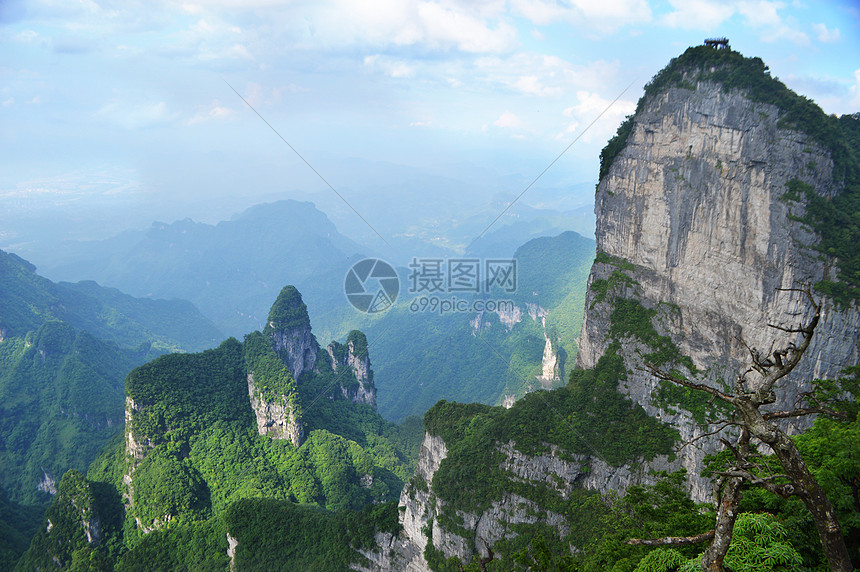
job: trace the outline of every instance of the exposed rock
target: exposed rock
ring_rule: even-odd
[[[373,382],[373,374],[367,349],[367,341],[365,336],[362,332],[355,330],[349,333],[345,346],[337,342],[331,342],[327,348],[333,369],[339,380],[342,396],[354,402],[367,404],[376,409],[376,399],[377,391]],[[342,376],[346,375],[344,367],[351,371],[351,377],[348,381]],[[354,379],[354,383],[349,383]]]
[[[148,450],[153,448],[153,444],[148,437],[140,441],[135,437],[133,429],[133,415],[141,409],[131,398],[127,396],[125,402],[125,423],[126,445],[126,454],[138,463],[144,458]]]
[[[282,395],[271,401],[266,400],[254,383],[254,376],[252,372],[247,378],[248,390],[251,406],[255,415],[259,435],[268,435],[275,439],[289,439],[296,448],[301,445],[305,437],[303,424],[296,414],[296,410],[291,399],[298,396]]]
[[[402,530],[398,538],[388,534],[377,534],[377,550],[361,552],[370,560],[369,564],[354,568],[366,571],[410,570],[414,572],[425,572],[431,570],[423,555],[429,542],[447,558],[456,556],[466,563],[476,554],[482,557],[487,555],[483,540],[492,545],[502,538],[509,539],[518,535],[517,525],[542,523],[555,528],[561,538],[570,533],[569,525],[563,515],[544,509],[533,501],[516,494],[506,493],[479,514],[454,509],[457,518],[462,520],[462,528],[469,532],[467,538],[442,526],[439,518],[446,509],[444,501],[434,495],[431,489],[433,476],[447,455],[447,447],[441,438],[427,433],[422,443],[415,475],[402,492],[399,505]],[[528,456],[515,449],[512,444],[503,444],[498,449],[506,456],[500,468],[510,473],[512,478],[521,482],[544,486],[549,485],[567,497],[573,489],[575,483],[588,473],[589,457],[577,456],[571,461],[561,460],[554,447],[547,455]]]
[[[498,309],[494,311],[498,315],[501,322],[509,331],[513,328],[516,323],[522,321],[522,309],[518,306],[513,306],[511,310],[505,309]]]
[[[558,353],[554,351],[552,341],[547,333],[544,333],[545,341],[545,346],[542,359],[542,371],[540,375],[536,376],[536,379],[540,384],[543,389],[549,389],[554,385],[562,381],[564,375],[563,368],[560,361]]]
[[[834,276],[834,269],[811,248],[818,239],[809,228],[788,216],[802,214],[803,205],[781,201],[788,181],[798,179],[827,195],[836,191],[829,154],[803,133],[778,128],[779,110],[774,106],[752,102],[740,93],[721,91],[719,86],[703,83],[694,90],[673,88],[647,101],[636,117],[627,143],[599,184],[595,203],[597,250],[633,264],[626,272],[634,282],[620,287],[615,296],[636,298],[643,306],[659,311],[652,323],[661,335],[667,335],[714,383],[719,379],[733,380],[749,361],[745,344],[766,350],[775,339],[790,340],[767,325],[797,325],[810,309],[802,294],[777,291]],[[860,319],[856,306],[840,312],[827,300],[811,347],[793,374],[781,382],[777,407],[790,407],[815,377],[835,377],[848,364],[857,363]],[[612,295],[597,304],[590,284],[609,277],[616,268],[610,263],[595,263],[591,274],[577,362],[578,367],[593,368],[610,343],[609,324]],[[697,429],[686,416],[662,410],[651,401],[656,381],[644,370],[636,340],[626,340],[621,349],[629,372],[625,392],[651,414],[677,426],[685,441],[697,436]],[[707,485],[698,476],[703,456],[719,446],[715,438],[683,449],[675,466],[687,466],[691,489],[699,501],[707,496]]]
[[[37,484],[36,489],[51,495],[56,495],[57,491],[57,482],[55,477],[49,473],[42,467],[40,467],[43,475]]]
[[[231,572],[235,572],[236,567],[235,562],[235,557],[236,549],[239,543],[237,539],[231,536],[228,531],[227,536],[228,548],[227,555],[230,561],[229,568]]]

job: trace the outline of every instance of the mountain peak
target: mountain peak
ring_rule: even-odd
[[[298,290],[293,285],[287,285],[281,291],[271,309],[263,333],[272,338],[277,353],[284,363],[289,367],[294,379],[298,380],[301,373],[313,369],[318,351],[318,344],[311,332],[310,321],[306,306]]]
[[[291,330],[297,328],[305,328],[310,329],[310,321],[306,306],[299,291],[292,285],[287,285],[282,289],[270,310],[264,332],[267,335],[274,331]]]

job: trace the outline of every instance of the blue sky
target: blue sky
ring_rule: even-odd
[[[392,163],[462,180],[484,179],[493,190],[514,195],[558,155],[620,93],[620,98],[547,174],[540,184],[558,187],[597,179],[598,153],[625,115],[631,113],[645,83],[675,55],[711,36],[727,36],[735,50],[762,58],[786,85],[815,100],[828,113],[860,112],[860,13],[854,2],[682,0],[650,2],[645,0],[367,1],[190,0],[186,2],[103,0],[3,0],[0,7],[0,209],[12,216],[50,207],[102,213],[113,222],[91,227],[93,237],[157,218],[215,220],[243,207],[290,192],[331,192],[228,87],[233,86],[343,194],[373,192],[374,186],[397,182]],[[403,188],[404,200],[416,200],[429,189]]]

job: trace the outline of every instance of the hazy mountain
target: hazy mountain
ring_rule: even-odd
[[[313,284],[308,296],[310,306],[318,312],[331,305],[332,299],[343,305],[342,282],[351,256],[360,251],[360,247],[338,233],[333,224],[311,204],[294,201],[279,202],[254,206],[226,221],[213,225],[184,220],[171,223],[155,223],[138,241],[130,241],[128,236],[120,237],[121,249],[111,240],[76,244],[72,262],[48,269],[50,276],[65,279],[92,279],[136,296],[159,298],[180,298],[190,300],[226,334],[239,336],[262,326],[271,301],[284,283]]]
[[[0,561],[18,556],[25,547],[15,538],[30,533],[31,521],[45,509],[43,505],[55,491],[61,475],[69,469],[84,470],[110,438],[119,432],[123,424],[123,381],[129,370],[160,354],[171,351],[191,351],[209,347],[222,337],[215,326],[187,301],[138,299],[91,282],[57,284],[35,273],[35,266],[15,255],[0,251],[0,488],[4,499],[0,508],[0,527],[9,543],[0,547]]]

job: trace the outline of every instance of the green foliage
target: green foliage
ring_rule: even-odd
[[[268,316],[267,323],[263,331],[264,334],[268,335],[274,330],[285,330],[294,328],[307,326],[309,322],[307,307],[303,301],[301,295],[297,289],[291,285],[287,285],[281,291],[271,308]]]
[[[281,405],[290,405],[296,418],[301,420],[301,411],[298,404],[296,383],[289,369],[278,356],[272,347],[271,340],[259,332],[254,332],[246,337],[243,345],[246,370],[254,375],[254,384],[261,396],[266,402]]]
[[[42,525],[34,537],[28,550],[17,563],[16,570],[57,569],[57,563],[64,568],[75,566],[80,570],[89,569],[84,565],[92,562],[94,568],[105,560],[106,554],[97,555],[93,554],[85,531],[98,531],[103,534],[111,534],[118,524],[115,517],[119,514],[114,505],[116,500],[105,493],[104,488],[90,481],[79,472],[73,470],[66,473],[59,483],[57,495],[45,514]]]
[[[31,540],[36,533],[42,521],[42,516],[47,506],[43,505],[28,506],[15,503],[9,499],[5,491],[0,487],[0,570],[10,570],[14,568],[15,564],[28,547]]]
[[[585,304],[586,283],[595,251],[595,242],[572,232],[566,232],[557,236],[537,238],[521,246],[514,255],[517,261],[518,291],[509,294],[494,288],[492,299],[513,301],[521,312],[521,320],[514,324],[504,324],[495,312],[485,311],[480,317],[480,337],[476,335],[476,314],[463,312],[441,315],[430,312],[409,312],[409,298],[402,299],[381,317],[367,317],[350,324],[343,329],[360,327],[371,344],[379,413],[385,418],[398,422],[409,415],[422,415],[441,398],[451,401],[500,404],[506,395],[519,397],[527,392],[528,381],[541,374],[541,363],[547,332],[565,370],[559,378],[562,383],[575,360],[577,350],[575,342],[580,332]],[[536,305],[547,311],[545,331],[540,321],[530,317],[528,304]]]
[[[199,473],[188,460],[180,460],[168,453],[161,447],[148,454],[134,473],[134,513],[146,527],[158,527],[176,518],[203,519],[209,515],[208,490]]]
[[[608,172],[616,157],[625,146],[634,126],[634,115],[628,115],[618,128],[616,133],[601,151],[600,156],[599,180],[602,180]]]
[[[236,553],[236,566],[238,570],[298,570],[339,571],[349,569],[350,564],[362,562],[363,558],[355,550],[373,547],[373,536],[378,531],[398,533],[396,503],[367,506],[360,511],[343,511],[334,513],[314,507],[266,499],[243,499],[233,504],[225,514],[228,531],[238,542]]]
[[[819,416],[812,428],[794,438],[817,481],[821,485],[835,509],[850,553],[854,559],[855,566],[860,565],[860,477],[860,418],[855,416],[851,421],[841,421]],[[814,536],[809,542],[819,548],[813,525],[806,524],[806,531]],[[810,522],[809,514],[798,506],[798,517]],[[857,368],[852,368],[856,376]]]
[[[645,308],[638,300],[625,298],[618,298],[612,301],[612,313],[610,317],[610,337],[617,339],[630,336],[637,338],[651,348],[652,352],[643,356],[646,360],[658,366],[669,364],[680,364],[685,366],[691,373],[695,374],[697,370],[691,359],[683,355],[669,336],[660,336],[652,324],[652,320],[657,314],[656,310]]]
[[[619,269],[615,269],[608,279],[597,279],[592,282],[590,287],[594,295],[592,303],[592,307],[597,304],[604,302],[608,294],[611,292],[617,291],[620,287],[633,285],[637,282]]]
[[[37,489],[37,484],[44,479],[46,473],[58,479],[66,470],[72,468],[83,471],[109,439],[121,429],[123,417],[122,377],[143,359],[139,354],[96,339],[85,332],[77,332],[67,323],[51,321],[43,324],[26,338],[9,338],[0,344],[0,482],[14,500],[30,504],[43,502],[48,496]]]
[[[860,297],[860,253],[856,246],[860,240],[860,172],[858,178],[851,181],[842,192],[833,197],[823,197],[816,193],[811,186],[795,179],[786,183],[787,191],[782,198],[792,201],[804,201],[806,205],[806,213],[800,220],[810,225],[822,238],[816,247],[820,252],[837,261],[839,281],[822,280],[815,284],[815,290],[834,299],[841,305],[847,305]]]
[[[163,356],[132,371],[126,378],[126,395],[134,402],[137,409],[131,423],[131,429],[139,442],[149,438],[155,444],[167,442],[181,443],[188,442],[192,435],[219,421],[226,421],[248,427],[252,421],[252,413],[248,399],[242,345],[233,338],[229,338],[217,348],[196,354],[172,354]]]
[[[205,521],[181,523],[164,530],[156,530],[146,535],[132,548],[120,557],[115,568],[116,572],[138,572],[186,570],[203,571],[221,571],[225,572],[229,569],[228,548],[226,536],[226,527],[222,518],[211,518]]]
[[[353,354],[360,359],[366,358],[368,355],[368,344],[367,339],[364,333],[358,330],[351,330],[347,337],[347,346],[352,343],[353,347]]]
[[[635,572],[672,572],[676,571],[689,560],[676,550],[669,548],[659,548],[652,551],[641,560],[635,568]]]
[[[425,415],[425,426],[428,432],[442,437],[450,451],[433,478],[432,489],[440,498],[460,510],[479,510],[485,508],[505,491],[514,491],[547,507],[558,499],[558,493],[550,488],[520,486],[498,467],[504,458],[498,447],[512,441],[517,449],[527,454],[546,453],[553,444],[559,448],[555,454],[572,459],[573,454],[593,455],[595,450],[610,464],[617,465],[639,459],[650,459],[659,454],[669,454],[677,434],[667,426],[652,418],[617,391],[617,384],[626,377],[623,360],[611,347],[593,370],[576,370],[572,372],[568,386],[552,391],[541,391],[528,394],[508,409],[473,404],[465,405],[441,401]]]
[[[726,568],[739,572],[760,572],[786,570],[795,570],[803,563],[800,555],[788,541],[785,527],[768,513],[740,513],[735,524],[731,543],[725,559]]]

